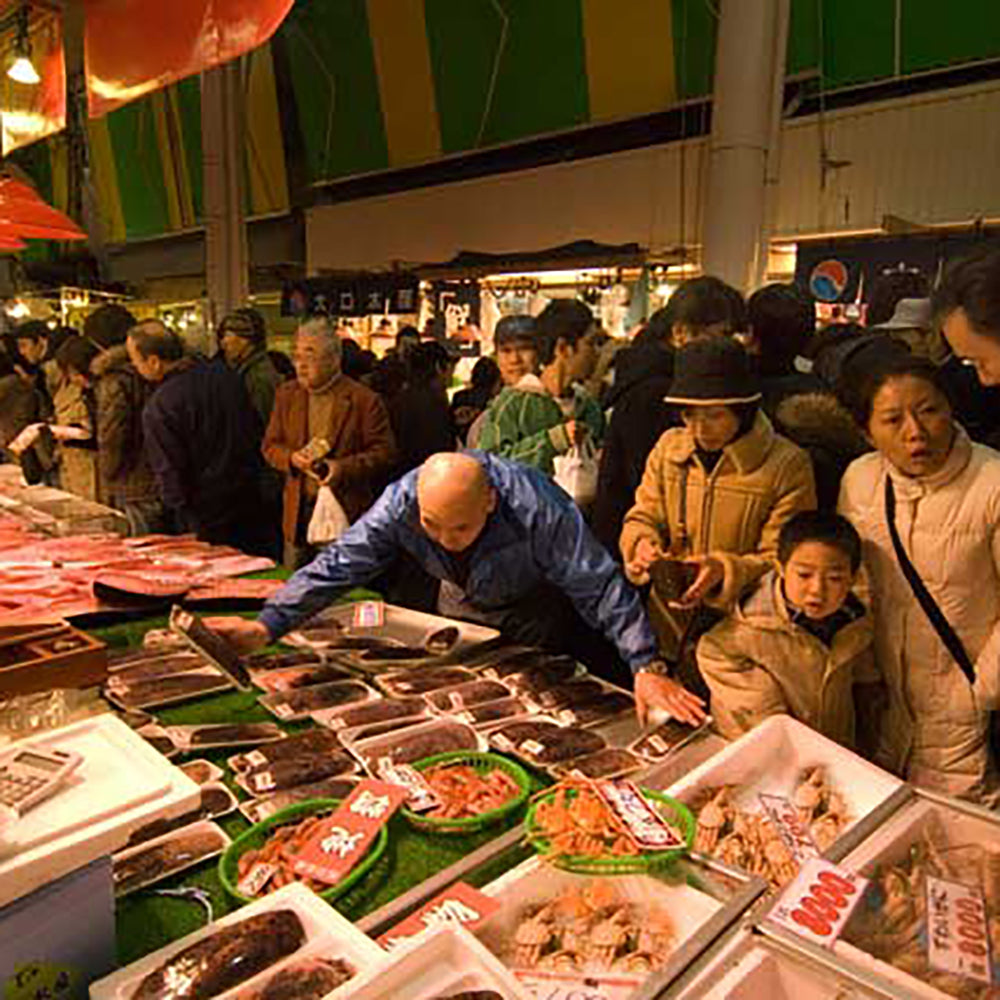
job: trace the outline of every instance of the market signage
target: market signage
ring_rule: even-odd
[[[805,861],[819,856],[819,852],[798,811],[788,798],[784,796],[764,793],[759,793],[758,797],[768,817],[795,860],[800,865]]]
[[[797,876],[784,891],[768,918],[772,922],[783,928],[824,947],[832,947],[839,937],[851,914],[864,894],[869,880],[820,858],[810,858],[804,862]]]
[[[471,929],[477,928],[501,908],[499,902],[463,882],[457,882],[425,904],[408,917],[377,939],[377,943],[388,950],[430,928],[443,924],[462,924]]]
[[[391,314],[411,314],[419,310],[419,279],[409,272],[389,273],[359,273],[355,275],[310,278],[286,285],[282,291],[281,314],[301,317],[318,314],[348,317]]]
[[[990,985],[992,968],[985,908],[980,890],[928,875],[925,880],[928,941],[928,953],[931,966],[940,971],[965,977]]]

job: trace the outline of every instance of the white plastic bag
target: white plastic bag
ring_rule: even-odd
[[[599,465],[593,443],[588,438],[580,445],[573,445],[565,455],[555,457],[553,461],[554,467],[554,481],[569,494],[579,506],[584,507],[592,503],[596,497],[597,491]]]
[[[349,521],[340,503],[329,486],[323,484],[319,489],[314,510],[307,529],[307,540],[310,545],[324,545],[334,541],[349,527]]]

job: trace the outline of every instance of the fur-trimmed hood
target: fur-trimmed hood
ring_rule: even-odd
[[[779,429],[802,447],[822,447],[841,455],[850,460],[872,450],[848,412],[832,394],[812,392],[788,397],[778,407],[776,418]]]

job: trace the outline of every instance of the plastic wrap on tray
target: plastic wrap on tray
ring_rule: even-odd
[[[343,748],[339,736],[327,729],[315,728],[288,737],[282,740],[262,745],[255,750],[230,757],[227,762],[228,766],[237,773],[247,772],[268,763],[313,754],[338,751]]]
[[[313,714],[314,720],[329,729],[338,732],[349,729],[399,719],[428,716],[426,702],[419,697],[386,698],[364,704],[344,708],[324,710]]]
[[[357,772],[357,764],[353,757],[344,751],[338,752],[324,751],[301,756],[271,761],[240,775],[237,779],[238,784],[252,795],[256,796],[322,780],[326,778],[343,777]]]
[[[607,746],[605,739],[595,732],[575,727],[561,726],[545,719],[528,719],[521,721],[515,721],[498,727],[489,733],[490,742],[499,750],[512,753],[538,766],[547,766],[558,764],[602,750]]]
[[[608,690],[591,698],[582,698],[575,704],[559,709],[556,714],[561,721],[582,726],[600,725],[635,709],[635,700],[631,695],[623,691]]]
[[[121,685],[142,680],[146,680],[186,673],[207,666],[205,660],[194,653],[183,652],[170,655],[152,657],[127,664],[111,672],[109,676],[109,684]]]
[[[631,745],[630,749],[647,760],[656,762],[663,759],[675,752],[704,730],[704,726],[693,726],[675,719],[669,719],[642,736]]]
[[[316,956],[290,962],[254,987],[249,987],[234,995],[232,1000],[321,1000],[334,990],[350,980],[358,970],[345,958],[327,958]]]
[[[531,693],[532,700],[536,701],[543,709],[550,710],[567,708],[596,703],[613,688],[593,678],[580,678],[547,689]],[[520,690],[515,683],[515,690]]]
[[[358,681],[343,681],[329,683],[272,695],[267,695],[260,699],[260,703],[279,718],[287,721],[306,717],[314,711],[367,701],[378,696],[368,686]]]
[[[332,778],[308,784],[296,786],[258,798],[245,801],[239,804],[240,812],[252,823],[257,823],[269,818],[278,812],[290,806],[317,799],[345,799],[357,785],[358,778]]]
[[[217,819],[234,811],[238,804],[236,797],[224,784],[214,782],[202,785],[198,806],[179,816],[168,818],[159,818],[145,824],[132,832],[126,846],[132,847],[149,841],[202,820]]]
[[[255,671],[266,671],[325,662],[324,658],[321,654],[308,650],[293,650],[295,651],[259,653],[246,657],[245,661],[248,670]]]
[[[217,781],[224,776],[222,769],[207,760],[198,759],[179,765],[179,769],[188,777],[198,785],[203,785]]]
[[[497,724],[530,715],[530,707],[521,699],[513,696],[472,707],[454,714],[456,718],[477,727],[493,726]]]
[[[188,750],[245,746],[249,745],[253,746],[282,739],[286,734],[274,723],[233,723],[231,724],[209,724],[166,727],[171,736],[180,747]]]
[[[215,668],[206,666],[182,674],[131,683],[113,687],[109,685],[105,689],[106,696],[116,704],[126,709],[155,707],[183,701],[229,689],[234,685]]]
[[[463,667],[453,666],[436,667],[432,666],[393,672],[377,679],[377,683],[387,694],[397,697],[426,694],[433,691],[458,685],[476,679],[473,672]]]
[[[340,737],[346,748],[351,748],[357,743],[396,732],[417,725],[426,723],[432,717],[425,714],[376,722],[339,731]]]
[[[452,751],[484,749],[484,745],[474,729],[462,723],[448,719],[441,719],[410,727],[398,733],[380,737],[355,744],[352,748],[353,753],[361,759],[370,772],[375,773],[379,760],[387,759],[394,763],[411,763],[433,755]]]
[[[124,895],[160,881],[220,854],[229,843],[229,838],[215,823],[197,822],[133,849],[128,849],[113,857],[112,876],[116,894]]]
[[[525,673],[534,673],[540,678],[544,677],[554,684],[572,678],[579,670],[577,662],[570,656],[547,653],[541,650],[527,649],[498,659],[484,668],[484,675],[502,679]]]
[[[268,693],[281,693],[338,681],[351,680],[354,675],[348,670],[331,662],[317,661],[316,662],[278,668],[270,670],[253,672],[252,679],[255,686]]]
[[[557,766],[554,770],[558,775],[579,774],[591,779],[608,779],[632,774],[646,766],[645,762],[628,750],[612,747],[608,747],[572,760],[568,763]]]
[[[478,679],[455,686],[438,690],[425,695],[426,700],[433,709],[440,712],[456,712],[478,705],[510,697],[510,689],[497,680]]]

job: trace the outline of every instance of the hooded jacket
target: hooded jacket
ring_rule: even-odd
[[[686,426],[665,431],[650,454],[634,503],[625,518],[620,545],[623,561],[629,563],[640,539],[649,538],[677,556],[712,555],[721,562],[725,574],[720,589],[705,603],[727,611],[743,592],[773,566],[781,526],[795,513],[816,508],[814,477],[807,454],[775,432],[767,416],[759,411],[750,430],[725,447],[714,469],[708,474],[697,457],[695,440]],[[651,613],[656,624],[667,618],[654,591],[651,597]]]
[[[656,658],[656,643],[637,592],[627,583],[617,565],[591,535],[578,508],[559,487],[537,470],[479,452],[469,452],[481,462],[497,495],[497,504],[476,541],[460,561],[467,568],[467,578],[454,556],[438,545],[422,530],[417,495],[418,469],[389,486],[372,508],[270,599],[259,617],[275,640],[352,588],[369,583],[387,569],[402,551],[410,555],[431,577],[458,585],[469,603],[481,610],[504,610],[546,582],[564,591],[586,623],[602,630],[633,670]]]
[[[599,448],[604,435],[604,416],[597,401],[574,386],[572,416],[568,416],[536,375],[530,374],[523,377],[516,386],[504,388],[487,409],[478,438],[478,445],[481,449],[533,467],[551,476],[554,471],[553,459],[569,450],[571,445],[564,426],[569,419],[582,420],[589,429],[591,441]]]
[[[773,570],[738,604],[732,615],[703,636],[697,648],[698,665],[711,691],[711,710],[716,725],[724,737],[734,740],[773,714],[788,714],[846,747],[855,743],[854,684],[876,682],[872,648],[873,622],[858,599],[851,594],[845,604],[851,619],[836,632],[829,647],[804,628],[793,622],[778,573]]]
[[[617,552],[623,521],[632,505],[650,453],[661,435],[673,425],[672,408],[663,401],[670,387],[673,371],[673,351],[657,343],[635,344],[620,352],[615,359],[615,380],[607,401],[612,410],[602,450],[597,493],[592,512],[592,523],[595,534],[612,552]]]
[[[274,406],[275,394],[284,380],[277,370],[264,348],[257,348],[233,368],[242,378],[248,396],[260,422],[261,434],[267,426]]]
[[[930,477],[906,478],[879,453],[867,454],[849,466],[842,485],[839,510],[853,522],[862,538],[874,620],[876,662],[889,687],[889,707],[883,724],[879,763],[930,789],[991,804],[996,801],[997,779],[988,748],[989,713],[1000,706],[1000,454],[971,442],[960,426],[945,466]],[[884,499],[886,478],[891,476],[897,500],[896,519],[898,535],[915,569],[963,644],[975,667],[975,685],[971,685],[944,645],[916,599],[899,566],[889,532]]]
[[[159,500],[159,488],[145,452],[142,425],[142,409],[152,393],[152,386],[144,381],[129,360],[125,345],[117,345],[106,350],[91,361],[91,371],[95,379],[96,419],[96,434],[98,453],[98,491],[101,501],[113,506],[134,502],[148,502]]]

